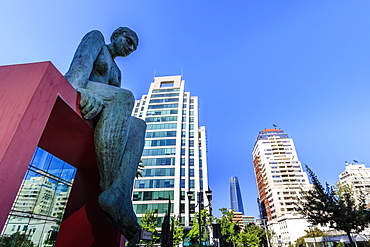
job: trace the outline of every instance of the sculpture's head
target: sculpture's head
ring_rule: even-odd
[[[120,56],[125,57],[129,55],[134,51],[135,51],[138,45],[138,37],[136,33],[132,30],[126,27],[118,27],[113,33],[110,39],[112,43],[114,50],[116,56]]]

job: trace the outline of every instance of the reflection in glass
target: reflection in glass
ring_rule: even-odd
[[[68,199],[75,174],[76,169],[58,158],[37,147],[16,198],[0,238],[0,246],[36,246],[49,247],[54,246],[56,238]]]

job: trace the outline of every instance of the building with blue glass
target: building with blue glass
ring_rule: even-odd
[[[235,176],[234,176],[230,178],[230,199],[231,209],[233,209],[235,213],[236,212],[241,212],[243,216],[244,215],[244,211],[243,204],[240,187],[239,185],[238,178]]]
[[[147,95],[143,95],[141,99],[136,101],[133,115],[146,121],[147,125],[145,140],[145,145],[142,157],[142,163],[144,167],[141,172],[143,176],[136,179],[133,189],[133,203],[134,209],[139,219],[149,210],[157,209],[158,215],[158,226],[162,221],[167,210],[169,197],[172,203],[171,216],[179,216],[182,223],[189,227],[193,213],[197,210],[195,197],[199,191],[203,191],[204,206],[209,204],[204,192],[208,190],[207,155],[206,150],[206,132],[205,127],[199,127],[198,106],[198,97],[194,96],[184,90],[185,83],[181,76],[166,76],[164,77],[155,77],[151,84]],[[187,195],[189,191],[193,192],[194,197],[189,199]]]

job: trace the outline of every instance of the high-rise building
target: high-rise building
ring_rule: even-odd
[[[364,164],[360,164],[356,163],[350,164],[346,163],[345,171],[342,172],[339,176],[339,180],[340,184],[350,186],[353,190],[355,199],[359,199],[362,194],[365,198],[366,204],[370,204],[370,168],[367,168]]]
[[[135,212],[139,219],[149,210],[158,209],[158,227],[167,211],[168,197],[172,202],[171,215],[179,216],[182,223],[188,226],[195,210],[197,192],[203,191],[203,206],[207,206],[209,203],[204,192],[208,190],[207,156],[206,149],[206,132],[205,127],[199,127],[198,106],[198,97],[192,96],[184,90],[185,83],[181,76],[167,76],[165,77],[155,77],[149,88],[148,94],[142,96],[141,100],[137,100],[134,108],[133,115],[146,121],[147,129],[145,139],[145,145],[142,157],[142,163],[144,167],[141,172],[142,176],[135,180],[133,191],[133,203]],[[186,194],[192,190],[194,196],[190,200]]]
[[[244,215],[244,211],[243,204],[240,187],[239,185],[238,178],[235,176],[234,176],[230,178],[230,199],[231,209],[233,209],[235,213],[236,212],[241,212],[243,216]]]
[[[306,187],[310,184],[307,175],[303,170],[294,145],[293,139],[288,137],[288,134],[279,129],[265,129],[259,133],[253,149],[254,169],[260,203],[266,214],[268,220],[276,218],[287,213],[295,211],[297,200],[301,187]]]
[[[272,240],[272,246],[288,245],[306,233],[303,231],[308,229],[309,223],[297,211],[298,197],[302,189],[307,190],[310,186],[307,174],[303,170],[296,151],[293,139],[288,137],[288,134],[279,129],[266,129],[259,132],[253,151],[254,169],[258,193],[261,218],[262,223],[267,221],[268,228],[276,233]]]

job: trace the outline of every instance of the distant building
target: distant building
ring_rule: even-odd
[[[248,225],[255,222],[255,220],[253,216],[246,216],[244,215],[240,212],[234,212],[234,219],[233,217],[232,221],[238,224],[242,229],[244,228]]]
[[[364,164],[359,164],[355,163],[351,164],[346,163],[345,171],[340,174],[339,177],[339,183],[343,185],[347,185],[351,187],[353,189],[355,198],[357,199],[359,198],[361,194],[365,196],[366,204],[370,204],[370,168],[366,168]]]
[[[206,130],[204,126],[200,127],[199,122],[198,98],[185,91],[185,83],[181,76],[166,76],[162,77],[155,77],[151,84],[147,95],[143,95],[141,100],[136,100],[133,115],[146,121],[147,126],[144,151],[141,159],[144,166],[141,172],[142,177],[136,178],[133,189],[133,204],[136,215],[140,219],[149,210],[157,209],[159,218],[156,226],[160,226],[167,209],[169,197],[172,203],[171,216],[179,216],[182,223],[189,226],[195,211],[198,211],[196,204],[197,192],[202,191],[204,206],[210,205],[205,194],[209,187],[208,182],[206,137]],[[187,194],[190,190],[194,195],[189,202]]]
[[[308,225],[307,221],[300,216],[297,212],[298,197],[302,188],[307,190],[310,186],[307,174],[303,170],[296,151],[293,139],[288,137],[287,133],[280,129],[266,129],[259,132],[252,152],[254,164],[254,169],[259,199],[260,212],[262,219],[260,220],[262,225],[267,221],[267,227],[276,233],[273,240],[276,244],[287,246],[295,241],[299,237],[304,235]]]
[[[235,212],[239,212],[243,215],[244,215],[244,211],[243,204],[240,187],[239,185],[238,178],[234,176],[230,178],[230,199],[231,209],[235,210],[233,211]]]

